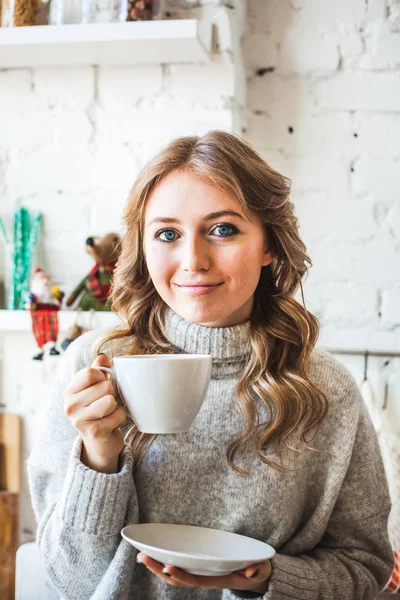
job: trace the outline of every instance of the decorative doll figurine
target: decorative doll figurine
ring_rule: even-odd
[[[42,360],[44,355],[44,345],[51,342],[50,355],[60,355],[55,346],[57,341],[58,331],[58,312],[61,306],[62,300],[64,293],[60,291],[58,287],[51,285],[50,277],[40,268],[35,268],[31,281],[30,290],[27,295],[27,302],[25,307],[30,310],[32,325],[32,330],[41,352],[33,357],[34,360]]]

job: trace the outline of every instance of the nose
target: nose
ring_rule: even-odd
[[[211,263],[211,257],[210,257],[206,241],[196,237],[197,238],[189,238],[183,248],[182,260],[181,261],[181,266],[184,271],[193,273],[202,270],[209,270]]]
[[[88,246],[93,247],[94,245],[94,241],[93,237],[88,237],[86,241],[86,243]]]

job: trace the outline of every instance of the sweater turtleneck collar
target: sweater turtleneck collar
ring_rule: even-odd
[[[210,354],[213,359],[213,377],[216,378],[234,375],[242,370],[245,362],[248,358],[250,351],[250,322],[230,327],[210,327],[186,321],[171,309],[168,309],[165,315],[165,334],[168,340],[181,352],[191,354]]]

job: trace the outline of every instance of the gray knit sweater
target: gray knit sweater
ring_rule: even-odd
[[[45,570],[51,582],[65,600],[189,600],[212,599],[233,600],[237,596],[230,590],[174,588],[135,562],[136,550],[121,538],[120,531],[126,524],[137,522],[160,522],[196,525],[236,532],[265,541],[276,549],[268,592],[264,596],[264,600],[372,600],[389,578],[393,565],[393,554],[388,540],[387,527],[390,504],[386,480],[376,436],[354,379],[344,366],[326,352],[316,349],[312,352],[309,375],[327,392],[329,411],[311,445],[335,455],[306,451],[302,455],[286,449],[281,457],[285,466],[295,470],[281,473],[256,460],[247,479],[240,477],[227,465],[226,448],[243,427],[233,392],[248,349],[248,324],[227,328],[211,328],[189,323],[170,311],[165,322],[169,339],[183,353],[210,353],[213,357],[212,379],[205,403],[188,433],[158,436],[133,474],[131,450],[126,446],[123,452],[120,473],[103,475],[88,468],[80,462],[82,441],[63,411],[62,392],[76,372],[92,363],[92,345],[102,331],[86,333],[68,348],[45,422],[28,462],[29,481],[34,509],[39,523],[37,537]],[[289,442],[297,445],[295,436]]]

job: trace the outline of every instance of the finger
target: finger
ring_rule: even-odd
[[[270,565],[270,561],[268,560],[267,560],[260,563],[254,563],[246,568],[235,571],[237,573],[239,573],[249,578],[252,574],[253,576],[256,569],[259,573],[266,571],[264,572],[268,573]]]
[[[110,395],[114,395],[114,389],[111,382],[104,380],[83,391],[73,394],[67,394],[64,399],[64,409],[66,414],[71,418],[84,408],[105,396]]]
[[[120,426],[125,423],[126,419],[126,414],[123,408],[119,407],[110,415],[101,419],[101,426],[106,434],[110,434],[111,433]]]
[[[100,353],[95,359],[92,364],[92,367],[96,366],[100,366],[111,367],[111,362],[108,356],[104,353]]]
[[[111,362],[109,358],[106,354],[102,353],[100,353],[93,362],[91,366],[91,368],[93,368],[101,366],[109,368],[111,367]],[[111,375],[107,372],[106,371],[102,371],[106,379],[111,379]],[[96,369],[94,370],[98,370],[100,369]]]
[[[94,421],[108,416],[114,413],[118,406],[116,400],[113,395],[108,394],[92,403],[88,406],[86,406],[79,410],[77,420],[90,421]]]
[[[126,414],[122,408],[118,408],[115,412],[108,416],[98,420],[82,422],[79,428],[82,431],[88,436],[96,440],[108,440],[113,431],[114,431],[126,421]]]
[[[139,564],[143,564],[147,566],[151,565],[153,569],[159,570],[161,573],[164,566],[165,565],[161,563],[141,552],[140,551],[137,555],[136,559]]]
[[[142,553],[137,554],[137,561],[141,564],[145,565],[149,570],[162,579],[171,585],[182,587],[192,587],[182,584],[182,585],[173,580],[169,574],[163,572],[164,566],[163,564],[157,561]]]
[[[244,589],[247,584],[248,580],[242,575],[235,573],[223,576],[201,576],[190,574],[183,570],[170,566],[172,567],[165,567],[163,572],[170,574],[173,579],[179,583],[188,587],[199,587],[209,589]]]
[[[249,579],[241,571],[236,571],[224,576],[200,576],[188,574],[188,573],[175,567],[165,567],[164,572],[168,572],[175,581],[190,587],[199,587],[209,589],[239,589],[244,590],[248,589],[248,585]],[[261,578],[257,575],[257,579],[250,578],[256,583],[262,583],[267,577]],[[256,570],[254,566],[258,567],[258,565],[253,565],[253,571]]]
[[[80,392],[74,395],[74,400],[75,404],[82,406],[88,406],[92,403],[107,395],[115,395],[114,387],[112,382],[108,380],[103,380]]]
[[[271,564],[269,560],[267,560],[262,562],[251,565],[246,569],[244,570],[244,574],[246,578],[250,579],[255,582],[262,582],[269,578],[271,571]]]
[[[95,384],[102,381],[109,379],[108,374],[98,369],[96,369],[89,367],[85,367],[87,368],[82,369],[77,373],[69,384],[65,389],[65,393],[70,394],[74,394],[86,389]]]

